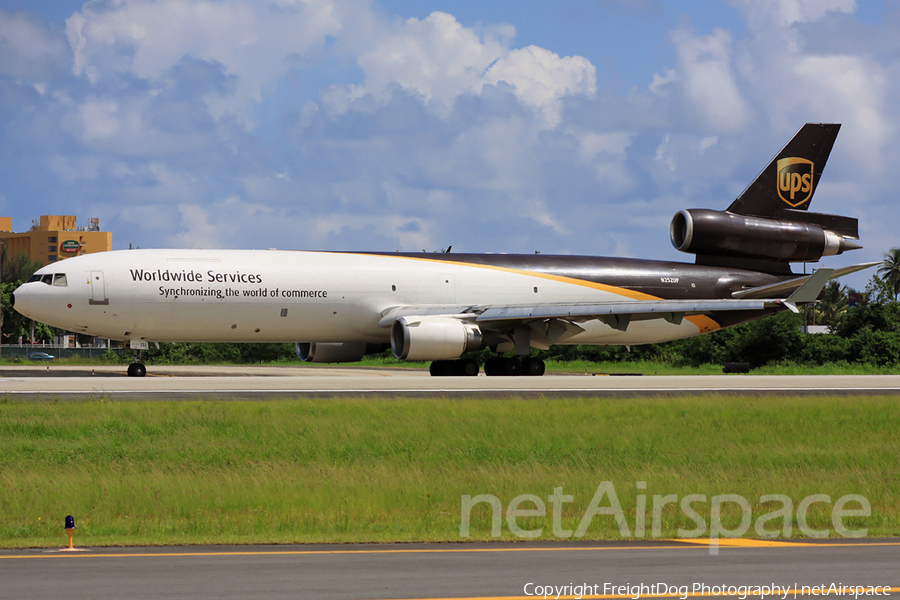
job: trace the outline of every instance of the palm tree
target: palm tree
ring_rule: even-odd
[[[832,280],[825,286],[823,296],[817,303],[816,310],[816,314],[821,324],[833,325],[839,316],[847,310],[848,306],[847,286],[841,286],[837,280]]]
[[[884,259],[878,270],[878,274],[884,277],[893,290],[896,302],[897,298],[900,293],[900,248],[892,248],[889,252],[884,255]]]

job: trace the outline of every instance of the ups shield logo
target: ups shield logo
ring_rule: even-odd
[[[779,196],[785,203],[795,208],[807,202],[812,197],[813,183],[814,163],[806,159],[795,157],[781,159],[777,161],[777,188]]]

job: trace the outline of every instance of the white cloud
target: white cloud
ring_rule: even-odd
[[[110,101],[105,102],[90,102],[79,105],[79,110],[83,131],[83,135],[86,140],[107,139],[112,137],[119,132],[122,124],[118,117],[118,103]]]
[[[684,29],[678,29],[672,33],[679,63],[678,74],[685,94],[699,119],[717,132],[734,132],[742,130],[749,121],[752,115],[735,78],[731,62],[732,40],[731,33],[723,29],[716,29],[708,36],[697,36]],[[661,80],[655,80],[654,85],[659,86]]]
[[[334,239],[341,239],[356,232],[366,232],[370,235],[382,240],[390,240],[389,245],[380,247],[381,250],[423,250],[430,251],[441,249],[441,242],[434,240],[441,235],[435,235],[436,221],[411,219],[403,214],[361,215],[335,213],[314,217],[305,227],[308,238],[324,246]]]
[[[372,93],[383,97],[395,85],[419,93],[428,103],[437,104],[446,114],[458,94],[479,92],[483,83],[484,74],[488,67],[506,52],[505,40],[491,35],[481,38],[471,29],[463,27],[451,14],[435,12],[422,20],[412,18],[390,28],[375,45],[361,54],[357,60],[365,73],[365,85],[355,90],[355,94]],[[513,31],[503,31],[510,37]]]
[[[798,57],[792,68],[795,84],[806,92],[803,96],[797,95],[792,99],[794,112],[804,108],[817,115],[833,115],[833,119],[844,123],[842,130],[842,141],[856,158],[857,166],[864,173],[882,172],[891,165],[886,164],[883,150],[896,134],[893,116],[887,113],[888,76],[881,68],[866,57],[834,55]]]
[[[625,132],[620,132],[600,133],[588,131],[581,133],[574,133],[578,139],[580,146],[580,156],[585,160],[589,160],[599,154],[624,155],[633,138],[632,134]]]
[[[560,122],[560,106],[562,97],[573,94],[593,95],[596,90],[596,69],[587,59],[578,56],[561,58],[558,54],[532,45],[520,50],[513,50],[493,64],[486,74],[485,80],[489,83],[505,82],[514,86],[517,98],[524,104],[542,111],[543,116],[548,125],[555,126]]]
[[[32,83],[36,86],[46,86],[47,78],[64,68],[69,59],[68,49],[63,39],[54,35],[35,19],[24,13],[10,13],[0,10],[0,75],[10,76],[20,81]]]
[[[182,222],[187,229],[170,236],[174,243],[175,247],[190,248],[218,248],[224,234],[232,233],[227,230],[223,232],[222,226],[228,224],[219,221],[211,222],[213,218],[211,208],[195,204],[184,204],[178,206]]]
[[[783,0],[769,3],[739,2],[750,24],[749,34],[738,45],[740,75],[744,80],[744,92],[778,130],[790,132],[806,121],[839,122],[843,124],[838,150],[847,149],[846,159],[852,161],[854,170],[871,178],[877,173],[885,174],[889,161],[884,150],[895,134],[896,104],[890,100],[899,90],[892,72],[897,65],[886,65],[883,57],[876,57],[872,52],[852,53],[841,47],[830,48],[826,40],[816,40],[815,50],[807,49],[817,33],[818,22],[828,18],[844,18],[856,8],[853,1],[808,2]],[[849,31],[848,22],[838,27]],[[859,29],[856,35],[866,35],[866,30]]]
[[[117,0],[113,2],[89,2],[67,20],[67,33],[74,52],[74,74],[86,76],[95,85],[120,76],[134,77],[156,84],[173,67],[187,57],[224,65],[227,73],[237,76],[237,90],[227,97],[205,97],[215,116],[234,111],[249,120],[248,106],[262,101],[262,90],[290,68],[294,57],[301,57],[322,47],[328,37],[339,33],[341,26],[335,3],[329,0],[308,0],[292,2],[257,2],[249,0]]]
[[[655,94],[659,95],[663,94],[667,85],[677,82],[679,78],[675,70],[670,68],[664,74],[654,73],[652,78],[652,82],[649,86],[649,90]]]
[[[422,20],[411,18],[390,28],[378,43],[361,54],[358,61],[365,74],[365,84],[351,87],[351,98],[358,98],[365,94],[374,94],[384,101],[388,100],[392,87],[397,86],[416,93],[443,116],[448,115],[456,99],[463,94],[479,95],[484,86],[502,82],[511,85],[520,103],[538,111],[549,128],[558,125],[561,98],[573,94],[592,95],[596,89],[596,70],[588,60],[580,56],[562,57],[548,50],[534,46],[511,50],[508,45],[515,32],[511,27],[495,27],[480,36],[473,29],[464,27],[449,13],[435,12]]]
[[[745,12],[752,25],[763,23],[778,26],[789,26],[796,23],[817,21],[828,14],[836,12],[843,13],[853,13],[856,8],[856,0],[730,0]]]
[[[747,27],[724,27],[690,6],[664,26],[635,32],[636,44],[660,49],[642,84],[625,90],[608,63],[629,50],[598,35],[544,48],[518,41],[512,25],[472,23],[440,11],[423,18],[390,18],[374,0],[253,1],[249,0],[111,0],[88,3],[67,21],[66,35],[24,14],[0,13],[0,125],[6,153],[0,167],[6,205],[34,219],[31,198],[41,198],[41,211],[100,215],[122,245],[435,250],[452,243],[455,250],[638,254],[686,259],[668,248],[667,223],[677,209],[700,206],[724,208],[805,120],[845,123],[816,201],[817,210],[864,216],[849,203],[865,204],[867,213],[893,215],[891,166],[900,159],[895,129],[900,105],[900,36],[892,23],[859,24],[848,0],[733,1]],[[880,244],[889,235],[888,218],[862,228]],[[646,18],[669,18],[658,11]]]
[[[570,132],[577,140],[579,145],[578,154],[580,160],[591,166],[596,180],[602,185],[607,193],[611,192],[619,194],[633,188],[636,183],[634,176],[630,173],[625,163],[628,157],[628,150],[633,138],[633,134],[625,132],[619,132],[601,133],[589,131],[575,131]]]

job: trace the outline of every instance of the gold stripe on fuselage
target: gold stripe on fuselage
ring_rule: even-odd
[[[626,288],[570,277],[494,265],[448,260],[440,260],[424,257],[400,255],[392,257],[410,260],[422,261],[445,265],[449,264],[457,266],[481,268],[503,272],[524,275],[598,290],[619,295],[638,301],[665,300],[659,297]],[[693,315],[684,317],[699,329],[701,333],[711,332],[722,328],[716,321],[705,315]]]

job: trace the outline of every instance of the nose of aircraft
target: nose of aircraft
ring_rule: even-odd
[[[14,309],[22,314],[27,316],[28,301],[29,293],[24,284],[18,287],[11,295],[10,300],[10,304]]]

